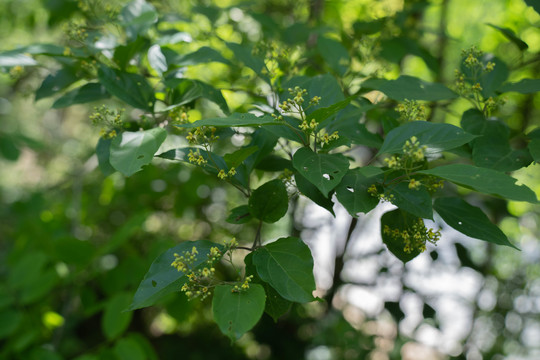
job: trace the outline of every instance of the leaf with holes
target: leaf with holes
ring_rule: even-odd
[[[162,128],[154,128],[149,130],[134,132],[124,132],[115,137],[111,143],[110,152],[110,164],[117,170],[126,176],[130,176],[142,169],[142,166],[149,164],[152,160],[154,155],[167,136],[167,131]]]
[[[296,171],[294,173],[295,182],[299,192],[305,196],[310,199],[318,205],[329,211],[334,217],[335,215],[333,208],[334,204],[331,199],[323,195],[320,190],[303,176]]]
[[[227,336],[233,341],[237,340],[245,333],[253,328],[262,316],[265,307],[266,295],[263,287],[258,284],[251,284],[248,289],[237,292],[233,292],[234,287],[231,285],[219,285],[215,287],[212,303],[212,308],[214,320],[218,325],[222,333]]]
[[[344,156],[340,154],[318,154],[314,152],[309,148],[303,147],[296,151],[293,157],[293,165],[296,170],[309,181],[318,188],[325,197],[328,197],[330,191],[337,186],[345,175],[349,167],[349,160]]]
[[[368,192],[368,188],[372,185],[383,180],[383,171],[379,168],[371,166],[366,166],[366,167],[351,169],[347,173],[343,178],[341,182],[336,188],[336,196],[339,201],[347,210],[352,216],[357,217],[359,212],[367,213],[373,209],[379,203],[379,199]]]
[[[190,241],[181,243],[174,247],[169,249],[155,259],[138,288],[133,298],[133,300],[128,310],[133,310],[150,306],[166,295],[173,292],[178,292],[184,283],[188,281],[186,274],[176,269],[170,265],[175,260],[174,253],[182,254],[186,251],[191,252],[192,248],[196,247],[198,254],[194,263],[192,264],[192,268],[196,269],[205,265],[208,259],[208,255],[211,247],[217,247],[222,251],[224,246],[205,240],[200,240],[196,241]]]
[[[437,198],[434,203],[434,208],[446,223],[458,231],[468,236],[496,244],[512,247],[518,249],[512,244],[511,244],[507,237],[497,226],[493,224],[480,208],[471,205],[459,198],[455,197]]]
[[[315,289],[315,283],[313,273],[313,259],[309,248],[305,245],[301,239],[293,237],[288,237],[279,239],[258,249],[254,252],[252,261],[256,268],[259,276],[262,280],[268,283],[284,298],[290,301],[304,303],[314,300],[312,293]]]

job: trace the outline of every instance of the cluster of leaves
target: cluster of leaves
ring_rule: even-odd
[[[511,147],[511,133],[503,118],[490,118],[501,104],[500,95],[506,92],[532,93],[540,91],[540,81],[531,78],[508,83],[509,70],[502,60],[486,56],[475,49],[464,52],[454,91],[445,85],[403,75],[394,80],[375,78],[372,74],[353,70],[353,52],[329,32],[317,35],[314,49],[305,48],[296,56],[278,56],[310,41],[299,32],[298,39],[273,38],[273,47],[254,47],[246,40],[239,43],[217,39],[208,45],[195,34],[175,30],[188,20],[162,17],[153,5],[142,0],[131,1],[118,12],[119,36],[108,30],[111,13],[94,23],[74,24],[66,31],[71,40],[65,46],[38,44],[0,53],[0,66],[16,75],[25,66],[37,66],[37,55],[51,57],[62,67],[46,78],[36,92],[36,99],[56,96],[52,108],[107,101],[110,107],[102,107],[91,117],[103,130],[95,150],[100,168],[106,176],[116,172],[132,177],[156,157],[200,168],[214,178],[219,178],[240,191],[242,200],[230,205],[229,224],[254,224],[258,228],[253,239],[239,238],[240,246],[225,248],[207,240],[180,243],[157,256],[141,282],[129,306],[130,310],[151,306],[169,294],[183,290],[193,296],[193,276],[207,275],[209,255],[246,251],[243,270],[235,272],[240,283],[221,282],[213,285],[212,314],[222,333],[235,340],[254,327],[264,312],[276,320],[288,311],[292,304],[314,301],[313,257],[307,245],[298,236],[286,236],[268,244],[261,229],[288,215],[291,198],[303,195],[333,214],[336,199],[353,217],[372,211],[383,198],[398,207],[381,217],[381,237],[391,253],[406,263],[424,251],[426,242],[436,242],[439,232],[425,227],[424,219],[433,220],[435,212],[450,226],[465,235],[499,245],[514,246],[479,207],[470,204],[457,189],[462,188],[507,200],[538,203],[533,191],[507,174],[540,160],[538,130],[527,133],[520,148]],[[428,118],[422,101],[450,103],[464,97],[474,106],[462,114],[460,127]],[[220,81],[231,86],[222,90],[191,74],[190,69],[218,62],[226,69]],[[231,112],[226,95],[233,92],[249,95],[254,101]],[[313,51],[322,59],[323,71],[314,71],[301,53]],[[362,146],[373,154],[369,164],[351,156],[349,152]],[[356,23],[354,29],[358,37],[376,30],[378,23]],[[384,93],[391,106],[369,102],[369,92]],[[134,108],[128,118],[113,106]],[[193,8],[214,22],[212,12]],[[196,291],[207,293],[207,286],[198,284]],[[239,145],[230,139],[236,136],[244,139]],[[359,87],[352,81],[358,78],[364,79]],[[402,102],[394,112],[392,101]],[[455,184],[442,189],[441,182]]]

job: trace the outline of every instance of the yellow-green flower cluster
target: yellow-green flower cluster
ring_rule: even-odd
[[[427,150],[427,146],[423,146],[419,143],[417,138],[413,136],[408,140],[406,141],[403,147],[403,155],[401,156],[395,155],[385,159],[384,161],[390,169],[410,169],[417,163],[424,161],[425,157],[425,151]]]
[[[427,190],[431,192],[435,192],[440,189],[444,188],[444,180],[441,180],[433,176],[429,176],[423,179],[424,184],[427,189]]]
[[[413,189],[418,190],[422,184],[421,182],[413,178],[411,179],[410,179],[408,187],[409,189]]]
[[[300,123],[299,128],[303,130],[303,131],[310,132],[316,129],[318,125],[318,123],[314,120],[316,119],[312,119],[309,124],[308,124],[307,120],[303,120],[301,124]]]
[[[404,122],[413,121],[423,121],[427,119],[426,112],[426,108],[423,104],[419,104],[417,101],[405,100],[404,102],[397,105],[396,110],[400,115],[400,120]]]
[[[184,124],[189,123],[189,115],[186,108],[182,106],[183,107],[177,107],[169,111],[169,117],[173,123],[180,124]]]
[[[252,275],[245,277],[245,278],[241,285],[234,285],[233,289],[231,289],[231,292],[235,293],[247,290],[248,288],[249,290],[250,285],[249,285],[253,278],[253,275]]]
[[[198,151],[196,152],[192,152],[194,151],[190,149],[188,155],[188,161],[191,163],[199,165],[202,165],[207,163],[207,161]]]
[[[224,169],[220,169],[217,175],[217,177],[223,180],[229,177],[233,177],[237,173],[235,168],[231,166],[230,171],[229,169],[227,173]]]
[[[198,127],[193,131],[188,132],[186,138],[190,144],[211,144],[218,140],[219,136],[215,135],[216,129],[215,127],[211,127],[201,126],[203,127]]]
[[[339,138],[339,135],[337,131],[336,131],[329,135],[327,133],[323,133],[323,134],[319,136],[322,145],[327,144],[331,141],[340,139]]]
[[[367,191],[371,196],[376,197],[381,201],[386,202],[390,202],[391,204],[394,200],[395,196],[392,194],[379,193],[379,190],[375,184],[373,184],[369,186]]]
[[[88,36],[88,33],[86,25],[74,22],[70,22],[64,26],[63,30],[67,37],[71,40],[73,40],[77,42],[84,42]]]
[[[211,294],[211,289],[213,286],[213,279],[215,272],[214,264],[221,259],[223,255],[218,247],[211,247],[209,252],[207,255],[208,259],[201,268],[201,266],[195,267],[193,266],[197,260],[198,252],[197,248],[193,247],[191,251],[185,251],[182,255],[174,253],[175,260],[171,263],[171,266],[182,272],[187,276],[188,281],[182,285],[181,291],[185,293],[189,300],[191,299],[199,297],[203,300]]]
[[[100,136],[105,139],[110,139],[116,137],[117,133],[116,129],[123,127],[122,116],[125,109],[115,110],[110,110],[107,106],[103,105],[100,107],[94,107],[94,111],[89,117],[92,122],[94,126],[101,126]]]
[[[9,75],[11,79],[17,79],[23,74],[24,70],[23,66],[17,65],[13,67],[12,67],[9,72]]]
[[[482,76],[494,70],[496,63],[489,61],[485,64],[481,59],[483,55],[483,52],[473,47],[462,52],[464,66],[467,68],[466,74],[457,69],[455,71],[455,86],[458,93],[463,97],[473,103],[475,107],[483,112],[485,116],[489,116],[495,109],[504,103],[504,100],[496,98],[490,97],[486,99],[482,93],[483,89],[480,80]]]
[[[419,217],[412,227],[402,230],[396,228],[392,229],[386,224],[383,229],[383,234],[391,237],[394,239],[403,241],[403,251],[407,253],[411,253],[415,251],[423,252],[426,248],[426,241],[435,244],[440,239],[441,235],[440,230],[435,231],[432,229],[427,229],[422,219]]]

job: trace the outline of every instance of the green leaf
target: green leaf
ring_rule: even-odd
[[[482,88],[481,92],[484,98],[493,97],[497,96],[500,88],[507,79],[509,75],[509,70],[507,65],[500,59],[496,57],[492,57],[491,55],[485,55],[482,61],[486,65],[489,61],[495,64],[494,70],[483,74],[480,79],[480,84]]]
[[[540,163],[540,139],[532,139],[529,144],[528,147],[529,151],[533,158],[535,162]]]
[[[248,204],[251,215],[265,222],[270,223],[276,222],[286,214],[288,209],[288,196],[286,188],[282,181],[278,179],[274,179],[264,184],[255,190],[250,196]]]
[[[533,8],[539,15],[540,13],[540,2],[539,4],[537,0],[525,0],[525,3],[529,6]]]
[[[442,84],[428,82],[412,76],[402,75],[397,80],[373,79],[369,79],[362,83],[363,87],[378,90],[384,93],[390,98],[397,101],[412,100],[423,100],[432,101],[452,99],[459,96]]]
[[[17,329],[21,323],[24,317],[22,313],[14,309],[8,309],[0,312],[0,339],[6,338],[13,334]]]
[[[520,81],[512,83],[506,83],[502,85],[499,89],[500,92],[518,92],[524,94],[528,94],[535,93],[540,91],[540,79],[524,79]]]
[[[165,85],[172,89],[171,96],[172,96],[171,103],[173,104],[165,109],[168,110],[191,102],[199,98],[203,98],[212,102],[219,106],[224,114],[229,114],[229,108],[220,90],[215,88],[212,86],[201,81],[188,79],[175,79],[166,80]]]
[[[472,152],[472,158],[477,166],[489,168],[500,171],[514,171],[530,164],[532,159],[527,150],[523,149],[513,150],[510,146],[510,129],[506,124],[497,119],[486,120],[483,114],[478,110],[474,109],[470,109],[463,114],[461,122],[462,127],[467,131],[476,135],[482,135],[471,142]]]
[[[144,348],[141,345],[133,336],[130,336],[125,338],[119,339],[116,343],[114,347],[114,354],[116,355],[115,359],[122,360],[145,360],[147,359]]]
[[[167,131],[162,128],[154,128],[149,130],[134,132],[124,132],[115,137],[111,143],[110,154],[110,164],[117,170],[126,176],[130,176],[142,169],[142,166],[149,164],[152,160],[155,154],[167,136]]]
[[[168,48],[163,48],[164,55],[167,59],[167,63],[177,66],[189,66],[204,63],[214,62],[218,62],[229,65],[232,63],[226,59],[217,51],[209,47],[204,46],[191,53],[185,54],[180,55]]]
[[[452,182],[458,185],[491,195],[517,201],[525,201],[533,203],[538,203],[535,193],[525,185],[515,185],[516,179],[505,174],[494,170],[462,164],[452,164],[450,165],[440,166],[430,170],[426,170],[418,171],[417,173],[432,175]]]
[[[408,182],[401,182],[395,186],[386,188],[385,194],[388,198],[392,196],[392,203],[395,205],[411,214],[421,218],[433,219],[433,213],[431,196],[426,188],[422,186],[418,189],[409,189]]]
[[[150,65],[160,76],[167,71],[168,67],[167,61],[161,50],[161,48],[157,43],[148,49],[147,55],[148,61]]]
[[[158,21],[158,14],[153,5],[148,3],[143,0],[134,0],[124,6],[124,7],[121,11],[120,17],[121,23],[125,28],[127,36],[131,39],[136,39],[139,34],[143,35],[147,31]]]
[[[149,44],[149,40],[143,37],[138,36],[134,41],[129,42],[125,45],[117,46],[114,50],[113,60],[116,62],[121,70],[124,70],[128,67],[131,60],[148,48]]]
[[[126,293],[118,293],[108,300],[105,306],[101,324],[103,332],[107,339],[111,340],[116,338],[124,332],[130,324],[133,312],[123,312],[129,306],[131,299],[131,295]]]
[[[261,317],[264,311],[266,298],[265,292],[262,286],[258,284],[251,284],[248,289],[237,292],[233,292],[234,287],[231,285],[219,285],[215,287],[212,304],[212,309],[214,320],[218,325],[222,333],[227,336],[233,341],[237,340],[245,333],[253,328],[257,323]]]
[[[313,259],[309,248],[299,238],[291,237],[279,239],[256,250],[253,254],[253,262],[261,279],[269,284],[284,298],[291,301],[303,303],[314,300],[312,293],[315,289],[315,283],[313,275]]]
[[[274,319],[275,322],[290,309],[293,303],[289,300],[285,299],[269,284],[265,282],[260,278],[254,265],[252,261],[253,253],[249,253],[244,259],[246,275],[253,276],[252,283],[260,284],[264,289],[266,295],[265,312]]]
[[[86,103],[106,99],[110,97],[110,96],[105,87],[100,84],[96,83],[88,83],[78,88],[68,92],[64,94],[53,103],[52,107],[56,109],[61,108],[68,107],[72,105]]]
[[[190,128],[204,126],[226,127],[237,126],[237,127],[250,126],[250,127],[264,125],[282,125],[283,123],[274,119],[274,118],[268,115],[265,115],[261,117],[257,117],[256,115],[249,113],[236,113],[236,112],[227,117],[221,118],[212,118],[200,120],[193,122],[194,123],[175,125],[183,128]]]
[[[181,243],[169,249],[156,258],[141,282],[133,298],[133,301],[127,310],[133,310],[150,306],[166,295],[173,292],[179,292],[181,287],[188,279],[186,275],[171,266],[175,258],[174,253],[182,254],[186,251],[191,251],[193,247],[196,247],[198,254],[196,260],[192,265],[192,269],[197,269],[204,266],[207,262],[211,247],[217,247],[222,250],[222,245],[205,240],[199,240],[197,241],[189,241]]]
[[[260,162],[255,166],[256,169],[266,171],[283,171],[288,168],[289,170],[293,168],[291,160],[275,155],[269,155],[263,158],[262,158]]]
[[[455,197],[437,198],[434,203],[434,209],[448,225],[460,232],[468,236],[496,244],[508,246],[518,249],[512,245],[506,236],[497,226],[493,224],[480,208],[471,205],[459,198]]]
[[[366,167],[357,168],[349,170],[340,183],[336,188],[336,196],[339,201],[347,210],[352,216],[357,217],[359,212],[368,213],[379,203],[379,199],[368,193],[368,188],[383,178],[383,171],[379,168],[372,166],[364,166]]]
[[[337,130],[340,137],[350,139],[353,143],[376,148],[380,148],[383,142],[382,137],[378,134],[373,133],[367,130],[365,124],[361,123],[361,120],[369,109],[373,108],[373,105],[365,105],[358,107],[349,104],[346,108],[339,112],[335,118],[326,128],[328,133],[332,133]]]
[[[7,135],[0,133],[0,156],[10,161],[15,161],[19,158],[20,154],[20,150],[15,139],[11,135]]]
[[[294,174],[295,182],[300,193],[304,195],[310,199],[318,205],[329,211],[334,217],[335,215],[333,208],[334,204],[331,199],[323,195],[320,190],[303,176],[296,171]]]
[[[97,144],[96,149],[96,153],[98,161],[98,165],[103,174],[107,176],[115,172],[115,168],[110,164],[110,150],[112,139],[104,139],[100,137]]]
[[[344,156],[340,154],[320,154],[314,153],[310,148],[304,147],[297,150],[293,156],[293,165],[296,170],[309,181],[318,188],[325,197],[328,197],[330,191],[336,187],[346,173],[349,167],[349,160]]]
[[[190,164],[189,159],[189,151],[198,152],[206,160],[206,164],[198,165],[210,174],[217,175],[220,169],[223,169],[227,173],[229,169],[225,161],[222,157],[217,154],[199,148],[192,147],[184,148],[173,149],[156,156],[170,160],[175,160],[184,162]],[[247,189],[248,185],[245,179],[245,173],[242,169],[243,167],[237,168],[237,173],[234,177],[229,179],[235,184],[239,185]]]
[[[395,128],[388,133],[378,154],[387,153],[403,153],[403,147],[406,141],[415,136],[420,144],[427,146],[426,154],[430,155],[458,147],[473,140],[476,136],[468,133],[458,127],[448,124],[434,123],[422,121],[413,121]]]
[[[35,99],[37,101],[44,98],[54,95],[67,87],[75,82],[79,79],[74,68],[70,67],[67,67],[60,70],[54,74],[48,75],[42,83],[40,87],[36,90]]]
[[[233,52],[236,60],[242,62],[243,64],[251,69],[265,81],[269,82],[267,75],[263,74],[262,70],[266,68],[265,64],[264,59],[258,56],[254,55],[253,49],[250,46],[246,45],[229,42],[225,43],[229,49]]]
[[[397,208],[396,210],[390,211],[384,214],[381,218],[381,234],[383,242],[392,254],[405,263],[413,259],[421,253],[420,249],[414,248],[409,252],[404,252],[405,242],[400,236],[394,237],[387,234],[383,231],[386,225],[392,230],[396,229],[401,232],[405,230],[412,234],[412,228],[418,221],[418,217],[412,215],[405,211]]]
[[[224,159],[228,166],[231,167],[237,167],[247,158],[252,154],[258,151],[259,148],[256,146],[247,146],[249,147],[244,147],[239,149],[232,153],[224,155]]]
[[[5,67],[26,66],[34,66],[38,64],[33,58],[20,52],[16,50],[11,51],[7,51],[0,54],[0,67]]]
[[[333,70],[342,77],[346,73],[349,67],[350,59],[348,52],[344,46],[338,41],[321,36],[319,36],[317,40],[317,48],[319,53],[329,66]]]
[[[345,99],[343,92],[336,78],[329,74],[325,74],[312,77],[302,76],[296,76],[291,78],[284,82],[282,86],[284,89],[293,88],[296,86],[308,90],[307,97],[311,99],[315,96],[321,97],[319,103],[319,107],[329,107]],[[290,95],[287,90],[279,96],[284,99],[288,98]],[[305,111],[308,115],[317,110],[313,107]]]
[[[125,72],[117,70],[101,65],[98,71],[98,78],[101,83],[107,90],[110,94],[115,96],[133,107],[148,111],[152,111],[155,102],[154,93],[152,88],[144,77],[138,74]]]
[[[325,120],[329,118],[345,108],[349,104],[352,99],[352,96],[346,99],[324,108],[319,108],[314,111],[307,116],[306,121],[309,123],[313,119],[319,124]]]
[[[504,27],[500,27],[490,23],[485,23],[489,26],[497,30],[513,43],[522,51],[524,51],[528,49],[528,45],[516,35],[514,31],[508,28]]]
[[[248,205],[242,205],[231,210],[231,212],[227,218],[226,220],[228,223],[235,224],[243,224],[249,222],[252,218]]]

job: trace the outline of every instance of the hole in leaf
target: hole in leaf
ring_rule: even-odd
[[[141,155],[137,156],[138,161],[139,159],[143,159],[144,157],[144,155]]]
[[[349,192],[354,193],[354,189],[352,187],[348,186],[346,188]]]
[[[309,170],[308,169],[308,168],[304,166],[303,169],[305,171]]]
[[[327,180],[332,180],[335,178],[331,175],[327,174],[323,174],[323,177]]]
[[[459,223],[457,224],[462,225],[462,222],[460,221],[457,222]]]
[[[155,287],[157,286],[157,282],[154,280],[152,280],[152,286]]]

